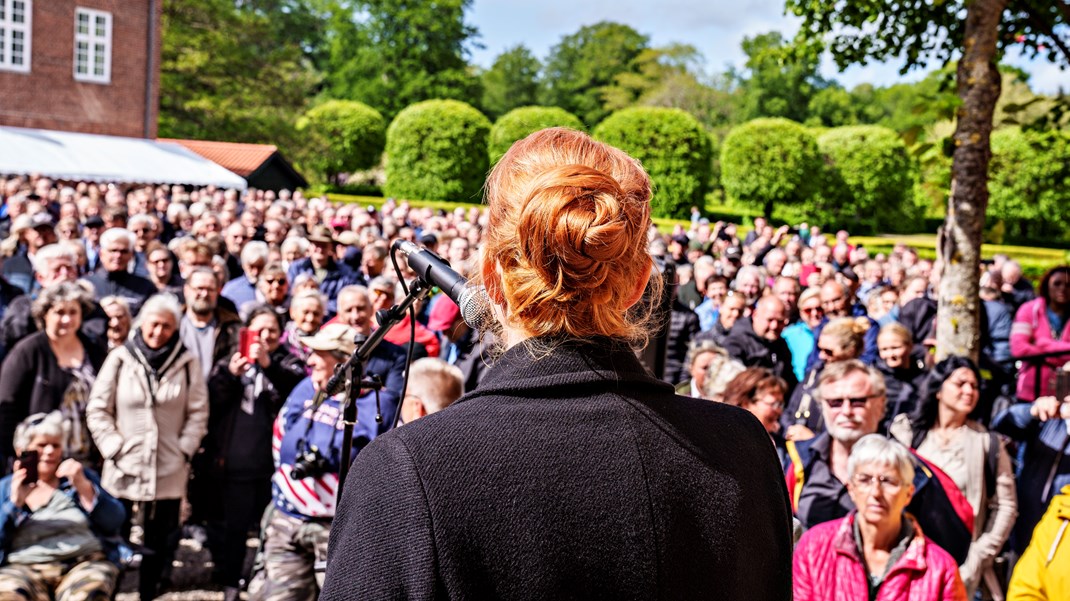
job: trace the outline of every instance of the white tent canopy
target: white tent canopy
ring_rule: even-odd
[[[55,179],[107,183],[180,184],[198,186],[213,185],[224,188],[246,189],[247,184],[244,178],[178,144],[144,139],[0,126],[0,174],[17,175],[38,174]]]

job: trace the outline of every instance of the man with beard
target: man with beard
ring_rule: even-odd
[[[183,343],[198,359],[206,380],[213,366],[223,358],[229,358],[237,351],[241,321],[237,314],[218,306],[219,288],[217,276],[210,268],[198,267],[193,269],[185,283],[183,292],[186,303],[186,310],[180,325],[180,333]]]
[[[848,459],[855,444],[865,435],[876,433],[886,405],[886,393],[884,379],[880,372],[856,359],[827,364],[821,374],[816,390],[827,431],[808,441],[786,443],[791,462],[786,469],[786,479],[796,517],[807,530],[820,523],[844,517],[856,508],[845,486],[848,479]],[[937,468],[915,456],[915,494],[907,508],[927,536],[961,562],[965,559],[972,536],[955,509],[961,505],[951,497],[965,499],[957,490],[945,489],[936,476]]]

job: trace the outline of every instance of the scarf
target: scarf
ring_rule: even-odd
[[[140,355],[145,361],[154,373],[158,373],[176,353],[180,338],[177,329],[170,339],[157,349],[153,349],[148,346],[143,337],[140,329],[135,329],[135,334],[132,341],[136,356]]]

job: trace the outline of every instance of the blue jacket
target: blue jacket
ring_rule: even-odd
[[[337,313],[337,294],[343,288],[350,285],[367,285],[361,273],[354,271],[346,265],[335,261],[331,259],[327,269],[327,274],[323,281],[319,283],[319,291],[328,298],[327,314],[325,320],[328,320]],[[314,275],[315,271],[310,258],[305,258],[293,263],[288,270],[288,278],[291,286],[297,276],[305,273]]]
[[[92,510],[87,512],[77,497],[77,491],[71,482],[65,478],[60,480],[59,490],[73,498],[76,506],[88,516],[92,532],[100,538],[108,559],[114,563],[118,563],[120,538],[119,533],[126,516],[122,503],[112,496],[100,486],[99,476],[92,470],[84,468],[84,473],[94,486],[97,496],[96,502]],[[0,565],[6,564],[6,557],[15,532],[31,513],[27,508],[15,506],[11,499],[11,490],[12,474],[0,480],[0,519]]]
[[[1031,402],[1014,404],[997,416],[992,423],[991,430],[1025,443],[1019,462],[1017,482],[1019,516],[1015,524],[1011,543],[1013,548],[1021,554],[1029,543],[1033,530],[1043,515],[1052,497],[1059,493],[1062,487],[1070,484],[1070,439],[1066,420],[1056,418],[1043,422],[1030,415]],[[1050,485],[1045,492],[1048,479],[1054,472],[1054,476]]]

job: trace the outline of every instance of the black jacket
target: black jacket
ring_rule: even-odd
[[[786,342],[781,338],[771,341],[761,337],[755,332],[751,319],[746,317],[739,317],[724,341],[724,348],[731,357],[738,360],[748,367],[761,367],[768,368],[787,382],[789,392],[793,390],[797,382],[792,366],[792,356]]]
[[[29,415],[54,411],[60,407],[65,393],[73,378],[71,374],[60,367],[50,346],[46,333],[40,331],[25,338],[14,347],[4,361],[0,377],[0,453],[7,459],[13,454],[12,443],[17,425]],[[79,333],[79,338],[85,350],[85,356],[95,375],[99,370],[106,356],[102,351]]]
[[[150,297],[158,292],[154,284],[149,280],[124,271],[109,272],[105,271],[99,271],[83,278],[93,286],[96,300],[100,300],[111,295],[119,296],[128,302],[132,317],[136,317],[145,301]]]
[[[13,349],[17,343],[26,337],[39,331],[36,322],[32,316],[32,306],[34,299],[31,295],[26,294],[13,298],[0,320],[0,341],[5,349]],[[99,304],[93,301],[93,307],[83,315],[82,324],[80,331],[91,342],[102,349],[107,347],[106,331],[109,318]]]
[[[323,600],[374,599],[745,599],[755,601],[791,598],[791,516],[783,476],[767,433],[752,416],[738,408],[674,395],[670,386],[647,375],[629,347],[601,339],[590,342],[567,342],[535,360],[528,342],[506,351],[476,390],[445,410],[398,428],[376,439],[356,457],[332,530]]]

